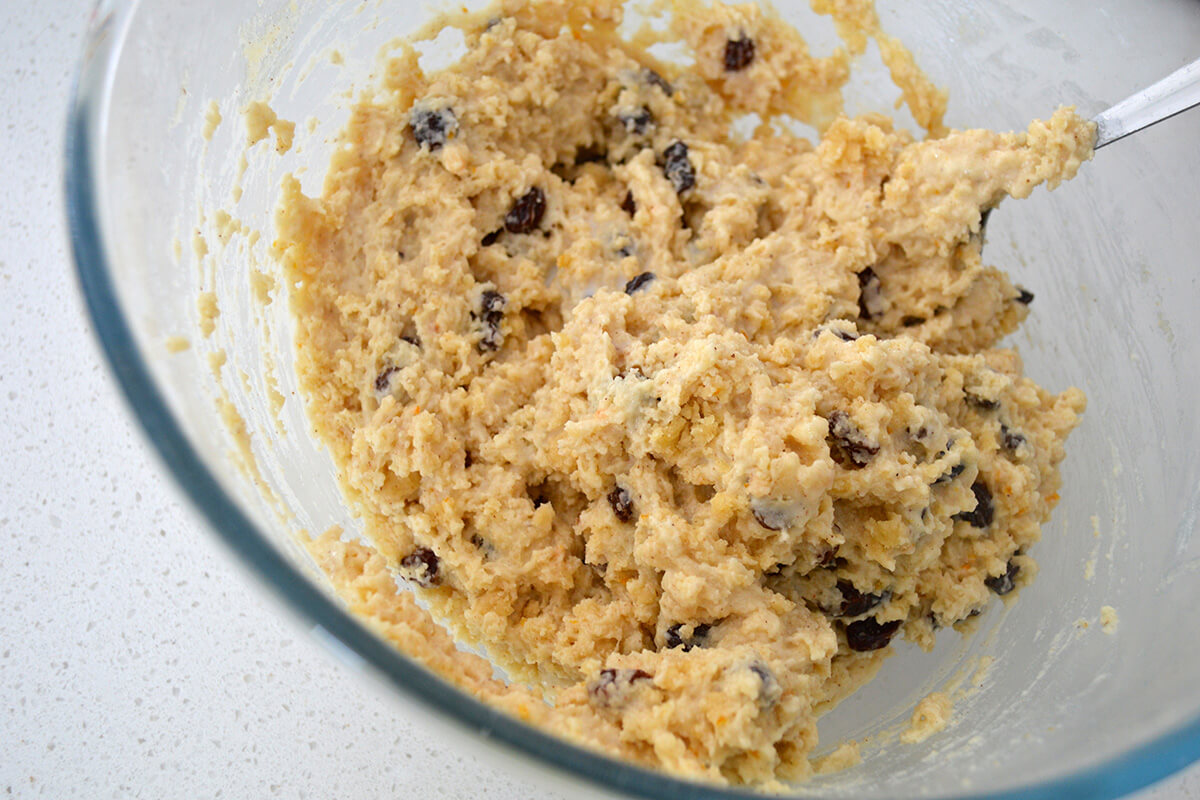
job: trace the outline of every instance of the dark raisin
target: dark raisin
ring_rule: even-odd
[[[667,96],[672,96],[674,91],[673,86],[654,70],[649,68],[644,68],[641,73],[643,81],[651,86],[655,86],[662,90]]]
[[[767,708],[773,707],[778,701],[782,693],[782,689],[776,677],[766,665],[756,660],[749,665],[749,670],[760,679],[759,696],[759,704]]]
[[[896,620],[881,624],[873,616],[865,619],[848,624],[845,630],[848,644],[851,649],[858,652],[874,651],[886,647],[902,625],[902,620]]]
[[[1018,302],[1024,305],[1028,305],[1031,304],[1035,296],[1031,291],[1023,287],[1019,286],[1017,288],[1019,293],[1015,299]]]
[[[633,498],[628,490],[618,485],[607,494],[607,499],[613,510],[615,515],[619,521],[627,523],[631,521],[634,517],[634,509]]]
[[[910,315],[904,315],[901,320],[901,325],[904,327],[914,327],[923,324],[926,320],[922,317]]]
[[[934,485],[942,485],[956,480],[965,470],[965,465],[961,462],[952,467],[949,471],[940,476],[934,483]]]
[[[458,126],[457,119],[453,111],[447,107],[439,110],[416,109],[411,112],[409,122],[414,138],[419,146],[427,147],[430,151],[439,149],[456,130]]]
[[[644,106],[635,110],[619,112],[617,116],[627,132],[631,134],[638,135],[644,134],[653,124],[654,120],[651,112],[648,108]]]
[[[755,56],[755,42],[743,33],[736,39],[728,39],[724,51],[724,66],[727,71],[739,71],[747,67],[753,60]]]
[[[866,613],[887,599],[890,593],[886,591],[880,594],[863,593],[856,589],[853,584],[845,580],[837,580],[837,588],[843,597],[839,610],[839,616],[848,617],[859,616]]]
[[[400,565],[409,579],[424,587],[436,586],[441,583],[441,577],[439,572],[440,560],[432,550],[424,547],[418,547],[400,561]]]
[[[879,445],[871,440],[861,432],[846,413],[841,411],[833,411],[828,418],[829,433],[826,439],[831,455],[835,462],[847,469],[857,469],[866,465],[879,451]]]
[[[627,692],[635,683],[653,679],[649,673],[640,669],[619,669],[607,668],[601,670],[597,679],[589,685],[588,690],[589,696],[596,705],[607,707],[619,705],[626,697]]]
[[[374,388],[377,394],[383,394],[390,391],[391,380],[393,375],[401,370],[395,366],[388,366],[378,373],[374,381]]]
[[[784,530],[791,526],[794,516],[791,510],[773,501],[756,499],[751,501],[751,513],[757,523],[768,530],[777,531]]]
[[[993,411],[999,409],[1001,404],[999,400],[995,400],[982,397],[969,392],[964,393],[965,400],[968,404],[978,409],[986,411]]]
[[[974,527],[982,529],[987,528],[994,520],[993,494],[981,480],[977,480],[971,488],[976,500],[976,506],[973,510],[960,512],[954,515],[953,519],[967,522]]]
[[[696,624],[690,637],[685,639],[682,632],[683,623],[676,623],[668,628],[665,638],[667,648],[671,649],[682,646],[684,651],[690,651],[693,647],[701,645],[711,629],[710,625],[704,623]]]
[[[862,319],[870,320],[876,318],[883,313],[881,286],[880,280],[872,268],[868,267],[857,274],[860,289],[859,304],[859,314]]]
[[[506,303],[505,298],[500,293],[493,290],[486,290],[481,296],[481,311],[479,315],[483,323],[482,335],[479,344],[480,351],[493,351],[498,350],[503,340],[503,335],[500,329],[500,325],[503,318],[503,309]]]
[[[632,193],[632,191],[628,191],[621,203],[620,208],[631,216],[633,216],[636,212],[636,203]]]
[[[681,194],[694,186],[696,179],[694,168],[688,157],[689,151],[687,145],[680,141],[675,141],[664,150],[662,156],[662,167],[666,176],[678,194]]]
[[[1010,561],[1004,574],[997,576],[988,576],[984,581],[988,588],[998,595],[1003,596],[1011,592],[1015,587],[1015,579],[1021,570],[1015,562]]]
[[[546,202],[545,195],[539,187],[533,187],[515,201],[505,218],[505,228],[509,233],[520,234],[529,233],[537,228],[541,222],[546,209]]]
[[[1000,428],[1002,443],[1005,449],[1012,451],[1016,451],[1027,441],[1025,435],[1013,431],[1003,424],[1001,424]]]
[[[632,294],[652,282],[655,278],[654,272],[644,272],[627,281],[624,290],[626,294]]]
[[[497,229],[487,234],[482,238],[481,243],[482,246],[487,247],[496,243],[504,229]]]

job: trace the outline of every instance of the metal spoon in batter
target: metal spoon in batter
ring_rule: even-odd
[[[1095,150],[1122,138],[1173,116],[1200,104],[1200,58],[1150,86],[1132,95],[1096,116],[1093,120],[1097,124]]]

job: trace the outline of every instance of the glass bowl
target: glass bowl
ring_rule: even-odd
[[[307,192],[316,190],[353,96],[346,89],[369,82],[378,49],[424,22],[429,12],[417,3],[304,0],[211,0],[201,3],[102,0],[95,9],[69,121],[66,188],[75,261],[97,335],[137,418],[172,476],[220,539],[323,640],[359,672],[378,678],[383,696],[411,702],[433,723],[456,722],[460,746],[475,746],[571,795],[722,798],[751,793],[686,783],[587,752],[506,716],[456,690],[375,636],[341,609],[298,542],[297,530],[356,529],[341,500],[331,461],[309,434],[291,365],[291,328],[283,286],[263,305],[270,278],[271,215],[281,175],[299,169]],[[1028,375],[1054,391],[1075,384],[1089,392],[1091,406],[1068,444],[1062,501],[1034,551],[1042,572],[1015,604],[993,603],[972,638],[947,632],[931,654],[900,644],[877,680],[821,720],[824,751],[848,737],[863,741],[864,763],[795,787],[805,797],[1116,797],[1175,771],[1200,756],[1200,536],[1199,313],[1200,114],[1189,114],[1106,149],[1069,185],[1003,206],[991,219],[986,257],[1037,293],[1031,317],[1012,341],[1025,357]],[[951,93],[949,124],[1012,129],[1069,102],[1090,115],[1195,57],[1200,35],[1200,5],[1192,0],[1085,2],[923,0],[914,4],[880,0],[884,27],[914,48],[920,63]],[[950,726],[919,745],[900,745],[896,737],[919,698],[956,680],[962,690]],[[297,121],[294,148],[280,155],[269,140],[247,150],[242,107],[267,97],[281,118]],[[894,94],[872,50],[854,81],[850,112],[890,107]],[[798,3],[780,9],[821,53],[833,47],[832,27]],[[211,337],[196,303],[199,291],[211,292],[221,310]],[[1107,635],[1098,622],[1103,605],[1115,608],[1120,625]],[[447,58],[454,42],[437,40],[422,58]],[[209,139],[212,100],[224,118]]]

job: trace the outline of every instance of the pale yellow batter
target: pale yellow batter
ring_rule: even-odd
[[[817,10],[834,15],[847,47],[824,59],[811,56],[796,32],[752,6],[674,4],[670,30],[618,40],[619,4],[511,1],[483,16],[460,18],[468,51],[454,67],[425,76],[407,47],[387,66],[378,92],[355,107],[319,198],[305,197],[294,179],[283,186],[277,250],[287,270],[298,327],[297,364],[313,423],[335,458],[344,490],[371,547],[329,533],[311,547],[349,604],[405,649],[469,691],[585,744],[689,776],[741,783],[807,775],[818,715],[870,677],[897,635],[929,648],[938,628],[957,624],[1035,575],[1028,553],[1056,501],[1064,440],[1085,404],[1078,389],[1052,395],[1023,376],[1018,354],[995,345],[1026,316],[1033,296],[981,261],[981,211],[1072,176],[1091,152],[1092,127],[1067,109],[1017,135],[943,129],[944,101],[897,42],[881,33],[869,2],[813,0]],[[919,142],[881,116],[837,117],[849,61],[875,39],[912,112],[932,136]],[[436,616],[503,666],[514,682],[497,681],[487,661],[460,653],[398,584],[416,586]],[[683,40],[695,58],[688,68],[666,67],[644,51],[652,39]],[[823,130],[815,145],[770,123],[785,112]],[[752,111],[766,121],[747,139],[730,136],[730,120]]]

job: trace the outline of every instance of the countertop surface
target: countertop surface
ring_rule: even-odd
[[[536,784],[504,774],[439,738],[422,720],[379,698],[372,687],[350,677],[296,623],[281,614],[181,503],[136,429],[94,344],[70,266],[61,194],[62,132],[75,54],[80,48],[92,0],[20,0],[0,4],[0,154],[6,190],[0,194],[0,479],[0,533],[4,551],[0,592],[0,797],[95,798],[556,798]],[[1159,800],[1200,796],[1200,766],[1138,795]]]

